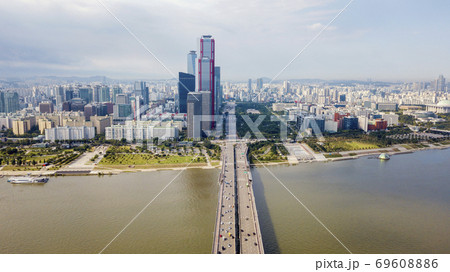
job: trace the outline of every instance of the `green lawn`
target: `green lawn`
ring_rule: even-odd
[[[108,156],[103,158],[99,163],[99,165],[146,165],[169,164],[173,165],[176,164],[201,163],[205,163],[206,159],[203,157],[197,157],[193,162],[194,156],[173,156],[157,157],[150,154],[126,154],[120,153],[118,154],[112,154]]]
[[[362,142],[358,141],[330,141],[326,143],[325,142],[324,146],[328,152],[343,151],[363,150],[366,149],[374,149],[379,148],[379,146],[375,144]]]
[[[327,158],[336,158],[343,157],[341,154],[337,153],[327,153],[329,154],[324,154],[324,157]]]
[[[19,166],[11,165],[7,165],[2,168],[2,171],[37,171],[41,170],[42,166]]]

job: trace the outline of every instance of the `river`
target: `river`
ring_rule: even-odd
[[[46,185],[14,185],[6,183],[6,178],[0,179],[0,253],[98,253],[168,184],[173,180],[171,184],[107,248],[103,253],[211,253],[218,189],[217,181],[219,170],[188,169],[180,174],[176,171],[160,171],[141,173],[129,173],[111,176],[52,177]],[[310,163],[293,166],[283,165],[267,167],[352,253],[450,253],[450,149],[444,150],[432,150],[393,156],[391,160],[385,162],[365,157],[355,160],[327,163]],[[264,168],[253,168],[255,195],[266,253],[347,253],[345,248]]]

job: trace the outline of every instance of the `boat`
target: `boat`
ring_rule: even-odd
[[[20,177],[12,177],[8,179],[8,182],[12,184],[38,184],[47,183],[49,179],[50,178],[44,177],[35,177],[27,176],[24,176]]]
[[[381,160],[389,160],[390,158],[391,157],[387,154],[385,153],[381,153],[383,154],[380,154],[378,158]]]

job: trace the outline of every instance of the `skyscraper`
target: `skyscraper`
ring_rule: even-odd
[[[250,92],[251,94],[252,88],[252,79],[248,79],[248,92]]]
[[[113,91],[112,102],[115,103],[116,103],[117,96],[118,94],[122,94],[122,92],[123,92],[121,88],[117,86],[115,86],[114,88],[113,86]]]
[[[141,106],[143,105],[147,107],[149,103],[149,89],[150,88],[146,87],[146,83],[142,81],[136,81],[135,84],[134,88],[134,92],[135,96],[141,96],[143,101],[142,102]],[[142,113],[144,113],[143,111]]]
[[[201,138],[201,126],[199,121],[201,120],[202,110],[202,94],[198,92],[189,92],[187,98],[187,126],[188,138]],[[198,119],[193,119],[196,118]]]
[[[102,86],[100,90],[99,97],[99,102],[109,102],[111,101],[110,94],[110,88],[107,86]]]
[[[445,91],[446,80],[445,79],[443,76],[444,75],[440,75],[437,80],[436,83],[436,91],[443,92]]]
[[[263,80],[262,78],[258,78],[256,81],[257,86],[256,87],[257,90],[261,90],[263,87]]]
[[[188,55],[187,56],[187,73],[195,76],[196,69],[195,68],[196,64],[196,60],[197,56],[196,51],[190,51]]]
[[[92,101],[95,102],[99,102],[99,101],[101,86],[97,86],[99,85],[95,86],[94,85],[93,92],[93,97]]]
[[[86,103],[90,103],[92,100],[92,89],[90,88],[80,88],[78,93],[79,98],[83,99]]]
[[[65,90],[65,99],[63,100],[67,101],[71,101],[69,100],[73,99],[74,95],[72,94],[74,93],[72,89],[69,89]]]
[[[212,128],[212,124],[213,122],[209,119],[211,115],[215,115],[212,112],[213,108],[211,105],[212,98],[211,100],[212,93],[209,91],[201,91],[201,113],[202,117],[201,124],[202,131],[206,132],[211,130]]]
[[[214,81],[215,77],[214,75],[215,69],[214,61],[215,63],[215,41],[211,35],[203,35],[200,40],[200,54],[198,62],[198,91],[211,91],[211,111],[214,115],[215,103],[215,85]]]
[[[189,92],[194,92],[195,90],[195,77],[193,74],[187,73],[179,72],[178,93],[178,105],[177,105],[179,114],[180,113],[187,113],[187,97]]]
[[[19,100],[19,96],[17,92],[12,92],[8,91],[4,93],[2,93],[2,98],[0,102],[4,111],[2,112],[10,113],[12,112],[13,113],[19,110],[20,109]]]
[[[220,67],[216,65],[214,73],[215,89],[215,114],[216,116],[219,112],[219,108],[222,103],[222,93],[220,77]]]

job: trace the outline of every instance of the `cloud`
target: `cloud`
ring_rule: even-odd
[[[274,75],[337,14],[348,1],[340,0],[244,0],[198,0],[194,1],[176,0],[152,1],[128,0],[102,0],[115,15],[174,73],[186,70],[186,55],[190,49],[197,50],[197,40],[203,34],[212,34],[216,40],[216,64],[222,66],[223,79],[240,79]],[[38,73],[69,75],[83,75],[102,74],[116,77],[171,78],[170,74],[95,0],[17,0],[13,1],[0,1],[0,76],[32,75]],[[354,55],[355,49],[376,46],[383,39],[383,48],[388,48],[388,42],[392,41],[410,48],[412,43],[408,39],[396,40],[404,32],[392,32],[387,41],[381,32],[392,29],[378,20],[378,14],[382,14],[389,1],[381,0],[379,4],[367,7],[370,3],[357,1],[332,24],[321,36],[281,77],[320,76],[333,73],[333,70],[318,69],[314,76],[308,66],[314,66],[320,56],[333,51],[333,59],[322,61],[322,67],[333,67],[331,61],[344,61],[338,56],[345,56],[348,63],[357,61],[362,57]],[[421,25],[416,28],[426,35],[432,36],[428,28]],[[436,55],[449,56],[445,51],[433,50]],[[359,34],[363,29],[371,29],[371,35]],[[440,32],[445,34],[449,26],[442,25]],[[416,39],[427,40],[419,34]],[[351,73],[350,68],[343,72]],[[412,3],[405,8],[411,9]],[[427,25],[434,21],[428,20]]]
[[[306,27],[310,30],[317,31],[321,30],[326,26],[321,23],[316,23],[309,25]],[[329,25],[331,26],[328,26],[326,30],[335,30],[338,28],[335,26]]]

